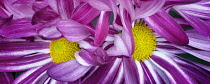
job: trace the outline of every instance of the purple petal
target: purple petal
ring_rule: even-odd
[[[107,50],[107,54],[110,56],[121,56],[119,55],[132,56],[130,55],[129,54],[129,53],[124,42],[123,42],[122,38],[121,38],[117,35],[115,35],[114,44],[114,46],[113,46]]]
[[[77,21],[82,24],[88,24],[92,22],[100,13],[100,11],[94,8],[88,4],[86,3],[85,3],[81,5],[76,9],[78,10],[75,10],[74,14],[73,14],[71,19]]]
[[[137,70],[138,70],[134,60],[132,59],[134,58],[123,58],[124,71],[125,83],[128,84],[136,84],[140,83],[138,72]]]
[[[162,8],[165,3],[166,0],[155,0],[151,1],[144,1],[137,3],[139,4],[136,9],[136,15],[135,19],[143,18],[146,17],[150,16],[154,14]]]
[[[105,64],[106,59],[104,59],[108,56],[107,55],[105,51],[106,50],[104,50],[100,48],[96,48],[98,49],[87,50],[83,49],[78,53],[75,54],[76,60],[81,64],[85,66],[92,66],[93,64],[93,66]]]
[[[128,14],[125,10],[121,10],[120,12],[121,14],[121,18],[124,29],[123,27],[122,32],[122,40],[124,41],[128,51],[130,55],[134,52],[134,41],[133,37],[132,32],[131,20]]]
[[[66,39],[72,42],[77,42],[82,40],[89,36],[91,34],[87,31],[86,27],[79,23],[75,21],[69,19],[67,20],[62,20],[57,23],[57,27],[58,29],[63,35]]]
[[[29,55],[34,53],[43,52],[44,52],[49,49],[49,43],[47,42],[36,41],[34,42],[28,42],[24,40],[25,41],[15,41],[15,40],[19,40],[21,39],[13,39],[14,40],[14,41],[12,41],[12,39],[11,39],[6,40],[8,41],[3,41],[7,39],[2,39],[0,43],[0,60],[11,59],[19,58],[23,56]]]
[[[95,32],[95,36],[94,41],[95,45],[100,46],[101,46],[104,41],[106,38],[108,34],[109,28],[109,22],[110,24],[109,19],[110,12],[104,12],[102,11],[100,16],[97,22]]]
[[[52,61],[52,60],[49,55],[50,54],[37,54],[33,55],[28,55],[28,56],[16,59],[4,60],[0,60],[0,71],[5,72],[21,71],[27,70],[32,68],[44,65]]]
[[[40,35],[43,39],[56,40],[62,37],[62,34],[57,30],[56,26],[52,26],[48,28],[43,28],[37,33],[39,33],[39,37]]]
[[[188,14],[181,12],[178,11],[180,15],[181,13],[182,17],[186,19],[186,22],[187,20],[189,24],[200,33],[205,36],[210,37],[210,27],[209,29],[210,23],[207,22],[201,19]]]
[[[185,45],[189,43],[188,37],[187,36],[181,26],[168,14],[163,10],[158,11],[156,14],[155,14],[151,16],[144,18],[145,21],[152,29],[163,37],[170,42],[178,45]]]
[[[99,10],[104,11],[110,11],[111,10],[109,6],[109,3],[108,2],[110,1],[106,0],[89,0],[88,3],[93,7]]]
[[[29,83],[33,84],[37,83],[42,77],[43,76],[46,74],[46,70],[53,65],[53,63],[50,63],[46,64],[43,66],[29,70],[23,73],[15,79],[14,83],[17,84],[31,84]]]
[[[23,4],[15,3],[16,0],[4,0],[4,2],[3,2],[5,6],[9,13],[11,13],[14,17],[14,19],[27,18],[31,18],[34,12],[32,9],[32,3],[27,4]]]
[[[30,21],[26,19],[22,18],[24,19],[19,19],[8,22],[1,28],[0,32],[2,36],[10,38],[15,38],[24,37],[28,37],[37,35],[36,29],[38,25],[32,25]]]
[[[52,19],[58,18],[58,14],[56,13],[55,12],[53,9],[48,6],[47,6],[43,8],[38,11],[35,12],[32,18],[32,24],[43,23],[47,21],[54,20]]]
[[[12,73],[6,72],[1,72],[0,75],[0,82],[4,84],[12,84],[12,83],[14,80]]]
[[[126,8],[125,9],[129,14],[132,21],[134,20],[135,16],[135,14],[134,7],[131,0],[118,0],[118,1],[120,5],[120,7]]]
[[[171,83],[177,83],[190,84],[194,84],[195,82],[185,71],[180,68],[176,62],[172,59],[170,57],[158,52],[155,52],[153,56],[150,58],[152,58],[151,61],[166,74]]]
[[[120,80],[122,80],[122,74],[119,74],[120,68],[122,68],[122,59],[118,59],[120,58],[117,59],[111,63],[104,65],[101,66],[97,68],[96,72],[95,70],[93,74],[83,81],[83,84],[113,84],[113,83],[116,79]],[[117,77],[117,75],[121,75],[119,79]]]
[[[74,5],[73,0],[67,0],[69,1],[63,0],[57,0],[58,10],[59,14],[62,19],[66,19],[70,18],[74,9]]]
[[[210,51],[206,51],[196,50],[186,46],[177,46],[173,45],[176,47],[194,56],[199,58],[208,62],[210,62],[210,55],[209,57]]]
[[[53,78],[57,80],[64,81],[70,81],[68,82],[74,81],[78,79],[84,75],[85,75],[85,73],[92,67],[86,66],[84,66],[80,64],[75,60],[71,60],[66,62],[60,63],[55,65],[50,68],[49,69],[47,72],[48,75]]]
[[[196,48],[208,51],[210,51],[210,39],[209,38],[202,35],[197,32],[198,31],[193,30],[189,30],[187,31],[186,31],[189,38],[189,44],[187,45],[189,45]]]

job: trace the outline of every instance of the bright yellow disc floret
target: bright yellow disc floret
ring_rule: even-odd
[[[133,35],[134,39],[135,46],[135,50],[133,54],[133,56],[132,54],[134,60],[138,60],[138,61],[142,62],[147,59],[151,56],[152,56],[153,52],[156,48],[156,41],[155,36],[151,29],[147,26],[142,23],[138,22],[140,23],[136,23],[134,27],[135,28],[132,28]]]
[[[53,60],[53,62],[58,63],[64,62],[68,61],[72,59],[75,59],[74,54],[77,52],[75,51],[80,51],[79,44],[76,42],[71,42],[65,39],[66,38],[63,38],[53,41],[50,42],[50,55]]]

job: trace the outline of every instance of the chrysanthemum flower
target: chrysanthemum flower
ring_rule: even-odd
[[[38,7],[33,10],[36,10],[31,21],[25,18],[18,19],[14,19],[4,24],[0,31],[2,36],[8,38],[4,38],[0,40],[1,45],[0,54],[1,61],[0,72],[6,72],[23,71],[28,70],[19,76],[15,79],[14,83],[38,83],[56,82],[71,81],[80,82],[80,78],[84,75],[90,70],[92,66],[99,65],[106,63],[105,59],[106,54],[102,48],[100,48],[106,37],[104,37],[108,34],[109,22],[109,12],[101,12],[93,8],[86,3],[78,4],[76,9],[72,9],[72,13],[69,13],[68,7],[72,7],[71,3],[73,3],[73,1],[66,2],[61,0],[55,3],[59,5],[50,5],[50,3],[44,4],[44,6],[39,7],[38,5],[39,1],[33,3]],[[95,27],[93,26],[89,26],[89,23],[93,21],[100,13],[100,16]],[[35,39],[30,40],[33,42],[26,41],[25,39],[16,39],[20,37],[28,37],[30,36],[35,36]],[[38,35],[45,39],[54,39],[52,40],[44,40],[36,37]],[[40,3],[47,3],[45,2],[40,0]],[[46,14],[46,17],[43,17],[42,14]],[[15,39],[9,39],[14,37]]]

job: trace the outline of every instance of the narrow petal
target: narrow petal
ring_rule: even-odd
[[[140,83],[138,72],[137,70],[138,70],[136,65],[132,58],[123,58],[124,71],[125,83],[128,84],[136,84]]]
[[[110,1],[106,0],[89,0],[88,3],[93,7],[99,10],[104,11],[110,11],[111,10],[108,3]]]
[[[74,10],[74,4],[73,0],[66,0],[68,1],[64,0],[56,0],[57,2],[58,10],[59,14],[62,19],[67,19],[71,17],[72,13]]]
[[[154,14],[162,8],[165,3],[166,0],[152,0],[154,1],[147,0],[149,1],[144,1],[137,3],[140,4],[139,7],[136,8],[136,15],[135,19],[138,19],[150,16]]]
[[[121,8],[122,5],[123,11],[125,9],[128,13],[130,15],[131,21],[134,21],[135,19],[134,20],[135,16],[135,11],[131,0],[117,0],[119,3]]]
[[[111,63],[104,65],[103,65],[99,67],[98,67],[96,71],[94,71],[94,73],[86,79],[85,80],[83,83],[86,84],[113,84],[113,80],[114,82],[116,78],[117,80],[116,76],[120,73],[118,73],[119,68],[121,68],[122,63],[122,59],[118,59],[120,58],[117,59]]]
[[[27,37],[38,35],[37,34],[36,30],[37,26],[38,25],[32,25],[30,21],[26,19],[22,18],[24,19],[19,19],[8,22],[3,26],[2,27],[0,30],[1,35],[5,37],[12,38]]]
[[[77,8],[77,11],[76,9],[74,13],[71,18],[71,19],[77,21],[82,24],[88,24],[92,22],[100,13],[100,11],[94,8],[88,4],[86,3],[85,3],[81,5]]]
[[[81,64],[85,66],[89,66],[92,65],[93,66],[105,64],[106,60],[105,57],[106,59],[107,55],[105,51],[106,50],[100,49],[102,48],[99,48],[90,50],[83,49],[79,52],[75,54],[75,57],[77,61]]]
[[[176,47],[186,52],[187,52],[192,55],[196,57],[206,61],[209,62],[210,62],[210,55],[209,57],[210,51],[206,51],[196,50],[186,46],[177,46],[173,45]]]
[[[57,30],[56,26],[52,26],[48,28],[43,28],[38,32],[41,38],[42,37],[44,39],[50,40],[54,40],[58,39],[62,37],[62,34]]]
[[[32,3],[26,4],[24,4],[16,3],[14,2],[18,0],[4,0],[3,3],[4,4],[6,8],[10,13],[11,14],[14,16],[14,19],[27,18],[31,18],[34,12],[32,9]]]
[[[107,54],[110,56],[118,56],[122,55],[127,56],[132,56],[130,55],[129,54],[129,53],[124,42],[123,42],[122,38],[117,35],[115,35],[114,44],[114,46],[113,46],[107,50]]]
[[[110,16],[109,18],[110,12],[108,12],[102,11],[100,16],[97,22],[95,32],[95,36],[94,41],[95,45],[100,46],[101,46],[104,41],[106,38],[108,34],[109,28],[109,22],[110,24],[109,20]]]
[[[6,72],[1,72],[0,75],[0,79],[1,83],[6,84],[11,84],[14,80],[12,73]]]
[[[38,41],[30,42],[25,41],[27,40],[19,41],[17,41],[22,39],[9,39],[6,41],[5,41],[6,39],[2,39],[0,43],[0,60],[10,59],[14,59],[22,57],[28,55],[35,53],[44,52],[42,53],[47,52],[45,53],[49,52],[49,43],[47,42]]]
[[[159,11],[155,14],[151,16],[144,18],[145,21],[152,29],[163,37],[170,42],[178,45],[185,45],[189,43],[189,42],[188,38],[183,29],[172,17],[163,10],[161,10]]]
[[[50,63],[46,64],[43,66],[32,69],[27,71],[23,73],[19,76],[18,76],[14,82],[16,84],[26,84],[30,83],[34,84],[38,82],[40,79],[41,77],[42,79],[42,75],[43,77],[46,73],[46,71],[51,65],[52,67],[53,63]]]
[[[58,29],[63,35],[66,39],[72,42],[77,42],[82,40],[89,36],[90,34],[86,28],[86,27],[79,23],[75,21],[68,19],[69,20],[65,19],[67,20],[62,20],[57,23],[57,27]]]
[[[209,38],[204,36],[200,34],[195,30],[190,30],[186,31],[189,38],[189,45],[196,48],[208,51],[210,51],[210,39]]]
[[[34,55],[29,55],[28,57],[24,57],[16,59],[6,60],[1,60],[0,63],[0,71],[4,72],[8,72],[21,71],[27,70],[33,68],[44,65],[52,61],[52,60],[49,55],[50,54],[36,54]]]
[[[35,12],[32,18],[32,22],[33,26],[34,24],[47,22],[56,18],[58,18],[59,15],[56,13],[55,12],[53,9],[48,6],[45,7]]]
[[[157,52],[155,52],[153,56],[151,58],[152,63],[153,63],[163,71],[168,77],[171,83],[178,83],[191,84],[195,84],[195,81],[183,70],[182,70],[176,62],[168,56],[167,56],[164,54]]]
[[[71,60],[63,63],[56,64],[50,68],[49,69],[47,72],[48,75],[53,78],[57,80],[63,81],[67,81],[69,82],[74,81],[78,79],[84,75],[85,75],[85,73],[92,67],[86,66],[84,66],[80,64],[75,60]]]

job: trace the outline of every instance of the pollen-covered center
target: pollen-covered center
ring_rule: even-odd
[[[64,38],[63,38],[53,41],[50,42],[50,55],[53,60],[53,62],[58,63],[65,62],[75,58],[74,56],[75,52],[80,50],[79,45],[77,42],[71,42]]]
[[[132,28],[133,35],[134,39],[135,46],[135,50],[132,56],[133,56],[134,60],[138,60],[138,61],[142,62],[150,57],[153,53],[153,52],[156,48],[156,41],[155,36],[151,29],[147,26],[142,23],[136,23],[134,27],[135,28]]]

